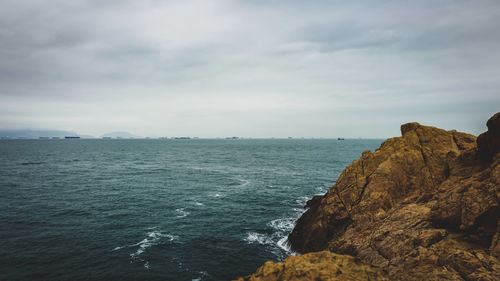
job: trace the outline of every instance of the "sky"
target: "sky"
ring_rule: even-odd
[[[416,121],[425,124],[477,134],[486,130],[485,121],[500,109],[500,6],[499,0],[451,1],[354,1],[172,0],[106,0],[18,0],[0,2],[0,129],[60,129],[96,136],[115,131],[126,131],[138,136],[261,137],[388,137],[400,135],[399,127],[402,123]]]

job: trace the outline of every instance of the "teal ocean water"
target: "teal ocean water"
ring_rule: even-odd
[[[0,140],[0,280],[226,280],[251,273],[266,260],[279,260],[290,254],[285,240],[307,199],[314,195],[324,193],[344,168],[364,150],[377,148],[383,140],[199,140]]]

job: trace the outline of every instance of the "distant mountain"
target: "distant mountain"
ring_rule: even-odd
[[[54,130],[41,130],[21,129],[15,130],[0,130],[0,138],[20,138],[35,139],[47,137],[51,138],[52,137],[58,137],[63,138],[66,136],[78,136],[78,134],[74,132],[70,131]]]
[[[127,132],[123,132],[117,131],[119,132],[113,132],[102,135],[103,138],[140,138],[140,137]]]

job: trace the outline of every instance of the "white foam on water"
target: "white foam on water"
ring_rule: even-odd
[[[225,195],[218,193],[216,193],[212,195],[212,197],[221,198],[221,197],[225,197]]]
[[[294,229],[295,223],[297,219],[296,217],[290,217],[286,218],[282,218],[273,220],[267,224],[269,226],[277,231],[273,235],[277,240],[275,244],[282,252],[275,253],[278,257],[283,258],[287,255],[293,254],[292,253],[290,246],[288,243],[288,237],[289,233]],[[282,255],[284,251],[285,255]]]
[[[288,237],[286,236],[284,236],[277,242],[277,246],[288,254],[292,254],[293,252],[291,250],[290,246],[288,242]]]
[[[239,187],[244,187],[250,184],[251,182],[251,181],[246,179],[240,178],[238,178],[238,181],[240,181]]]
[[[295,200],[297,204],[301,205],[302,207],[305,206],[306,203],[310,198],[306,196],[303,196],[299,197],[299,198]]]
[[[164,234],[159,231],[155,230],[154,230],[147,233],[147,237],[136,244],[130,245],[131,247],[138,246],[138,248],[135,253],[130,254],[131,259],[132,258],[136,258],[143,253],[149,248],[153,246],[158,244],[162,238],[165,238],[170,242],[178,238],[177,236],[172,235],[168,234]]]
[[[320,186],[316,188],[316,189],[319,194],[316,195],[323,195],[328,191],[328,187],[324,187]]]
[[[131,262],[138,260],[144,261],[144,267],[149,270],[150,269],[150,265],[149,261],[143,259],[139,256],[142,254],[149,248],[155,245],[157,245],[163,240],[167,240],[169,243],[179,238],[178,236],[163,233],[155,229],[159,228],[156,226],[154,227],[150,227],[146,229],[149,230],[146,234],[146,238],[134,244],[130,244],[128,245],[115,247],[113,250],[114,251],[120,250],[125,248],[138,247],[134,253],[129,254],[132,260]]]
[[[295,225],[295,222],[296,218],[289,217],[291,218],[282,218],[273,220],[267,224],[269,226],[280,232],[288,232],[292,230]]]
[[[307,196],[300,196],[295,202],[301,206],[292,208],[294,215],[293,217],[288,217],[275,219],[267,223],[267,226],[275,231],[270,235],[254,232],[248,232],[246,237],[243,240],[250,244],[258,244],[270,246],[270,250],[280,261],[290,255],[296,255],[296,253],[292,251],[288,241],[288,236],[295,226],[297,219],[306,211],[303,207],[310,198]]]
[[[272,237],[270,237],[264,234],[253,232],[249,232],[248,234],[247,232],[247,237],[244,238],[244,242],[245,241],[249,244],[255,244],[270,245],[274,244]]]
[[[193,203],[197,206],[204,206],[204,204],[200,202],[195,202]]]
[[[179,208],[175,210],[178,215],[174,218],[182,218],[188,216],[190,213],[189,212],[184,209],[186,208]]]

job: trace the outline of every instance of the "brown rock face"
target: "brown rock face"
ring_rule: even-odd
[[[478,153],[481,160],[486,162],[491,160],[500,150],[500,112],[489,119],[487,122],[488,131],[478,136],[477,142],[478,146]]]
[[[500,185],[500,112],[487,121],[488,130],[477,138],[468,134],[410,123],[401,126],[402,136],[387,140],[374,152],[367,151],[343,171],[336,183],[325,195],[313,198],[307,202],[307,211],[298,221],[289,238],[292,248],[300,253],[315,252],[299,256],[290,257],[282,263],[267,262],[254,274],[238,280],[252,281],[267,280],[413,280],[500,280]]]
[[[487,123],[488,131],[477,138],[469,134],[444,130],[415,123],[401,125],[402,136],[387,140],[374,152],[367,151],[343,171],[336,183],[323,197],[310,201],[307,212],[299,219],[289,238],[293,250],[304,253],[325,250],[355,256],[365,263],[382,268],[388,272],[388,277],[393,280],[500,280],[500,228],[499,224],[500,208],[500,152],[500,113],[496,113]]]
[[[237,279],[237,281],[272,281],[276,280],[285,281],[318,280],[326,281],[349,280],[354,280],[379,281],[388,280],[383,272],[369,265],[363,264],[351,256],[335,254],[324,250],[323,252],[311,253],[300,256],[293,256],[289,257],[283,262],[279,263],[267,262],[262,266],[253,274],[249,276]]]

